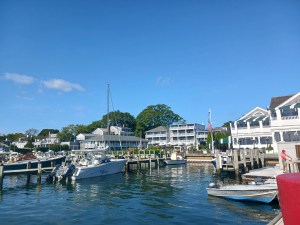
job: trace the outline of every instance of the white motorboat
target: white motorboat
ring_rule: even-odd
[[[256,184],[245,184],[235,185],[219,186],[215,185],[217,184],[211,183],[207,189],[206,187],[208,195],[213,196],[220,197],[228,199],[244,201],[254,201],[258,202],[269,203],[275,199],[277,195],[278,191],[277,185],[276,182],[267,182],[260,184],[254,183]]]
[[[183,156],[180,151],[175,151],[177,152],[173,152],[171,155],[170,159],[165,159],[164,162],[168,165],[174,165],[181,164],[185,164],[187,161]]]
[[[91,163],[77,165],[73,174],[71,178],[73,180],[75,180],[87,178],[100,176],[118,173],[122,172],[127,161],[126,159],[111,159],[106,156],[107,155],[103,155],[100,157],[95,157],[91,162]]]
[[[70,178],[74,180],[89,178],[118,173],[122,172],[127,161],[126,159],[113,159],[104,154],[104,151],[99,152],[99,150],[83,150],[85,156],[82,155],[74,157],[73,162],[67,165],[62,165],[55,168],[47,178],[48,180],[55,179],[61,180],[66,178]]]
[[[54,168],[50,175],[47,178],[47,180],[56,179],[56,178],[60,180],[66,178],[70,178],[74,180],[89,178],[118,173],[122,172],[125,165],[127,161],[126,159],[115,159],[108,157],[104,152],[109,149],[109,146],[104,146],[106,147],[95,149],[75,150],[71,151],[74,153],[79,152],[79,155],[74,155],[71,163],[67,165],[64,165]],[[109,107],[108,108],[107,121],[108,127],[107,129],[109,134],[110,127],[109,112]],[[109,100],[110,93],[109,84],[107,87],[107,95]],[[108,101],[107,106],[110,106]]]

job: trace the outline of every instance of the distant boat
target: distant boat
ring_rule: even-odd
[[[170,159],[165,159],[164,162],[168,165],[186,164],[187,161],[183,156],[180,151],[175,151],[177,152],[172,152],[171,155]]]
[[[269,203],[275,199],[278,193],[278,190],[276,182],[269,182],[271,183],[255,184],[235,185],[219,186],[219,187],[213,183],[210,184],[208,188],[206,188],[207,190],[208,195],[213,196],[220,197],[228,199],[243,201],[253,201],[258,202]]]

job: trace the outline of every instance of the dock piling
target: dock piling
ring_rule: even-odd
[[[217,149],[215,152],[216,153],[215,155],[216,159],[215,157],[216,163],[216,172],[219,173],[221,172],[222,164],[221,160],[222,162],[222,156],[220,154],[220,150]]]
[[[0,165],[0,192],[2,190],[3,184],[3,177],[4,167],[2,162]]]
[[[31,161],[27,162],[27,171],[28,169],[27,176],[27,184],[31,183],[30,182],[30,178],[31,174],[30,175],[29,169],[31,169],[31,162],[29,162]]]
[[[42,166],[40,160],[38,162],[38,168],[37,179],[37,183],[40,184],[41,184],[42,169]]]
[[[253,154],[254,154],[253,150],[250,150],[250,169],[254,169],[254,158]]]
[[[239,174],[239,166],[238,155],[238,151],[237,150],[233,150],[233,157],[234,165],[235,175],[238,176]]]

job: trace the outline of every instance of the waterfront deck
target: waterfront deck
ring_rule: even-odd
[[[270,167],[266,167],[257,169],[251,170],[247,173],[243,174],[242,177],[245,180],[253,180],[259,177],[264,179],[273,178],[277,176],[278,175],[283,174],[283,170],[276,166],[271,167],[270,165]]]

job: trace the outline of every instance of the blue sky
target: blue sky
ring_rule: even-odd
[[[237,119],[257,106],[264,108],[268,106],[272,97],[292,94],[300,91],[300,1],[255,0],[251,1],[241,0],[187,0],[112,0],[106,1],[86,0],[28,0],[24,1],[10,0],[0,0],[0,94],[1,100],[0,133],[5,134],[18,132],[22,133],[31,128],[40,130],[44,128],[60,129],[71,124],[87,124],[100,119],[106,112],[106,84],[110,83],[114,109],[129,113],[136,116],[149,105],[166,104],[176,113],[183,117],[187,122],[207,124],[209,108],[211,109],[213,126],[219,126],[228,121]]]

